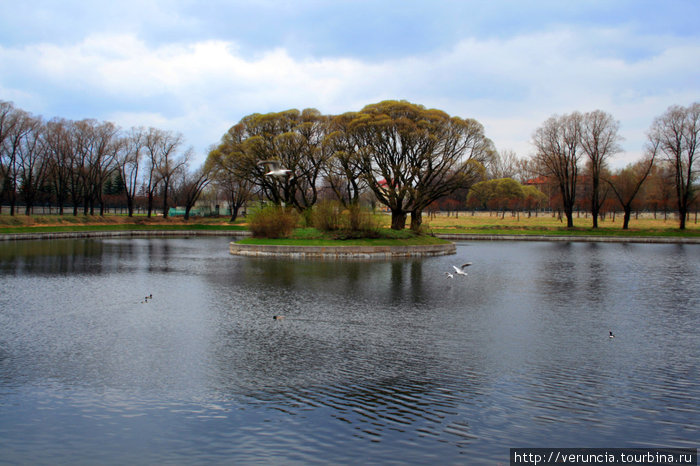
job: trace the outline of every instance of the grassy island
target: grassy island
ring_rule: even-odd
[[[341,234],[321,231],[314,228],[297,228],[289,238],[268,239],[264,238],[246,238],[239,241],[239,244],[273,245],[310,246],[411,246],[445,244],[450,242],[431,235],[418,235],[409,230],[398,231],[385,228],[378,230],[377,237],[367,238],[357,238],[345,237]]]

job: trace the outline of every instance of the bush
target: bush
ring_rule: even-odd
[[[311,208],[306,208],[301,212],[300,221],[300,222],[304,228],[306,228],[313,227],[314,223],[313,216],[314,218],[313,209]]]
[[[344,209],[341,203],[337,201],[323,201],[316,205],[314,212],[314,227],[321,231],[330,232],[334,232],[333,237],[337,239],[374,238],[379,236],[379,224],[376,220],[371,211],[356,204],[351,205],[348,209]]]
[[[255,238],[282,238],[289,237],[297,225],[298,217],[297,212],[292,209],[286,209],[279,206],[268,206],[252,213],[249,217],[249,228]]]
[[[355,232],[360,232],[364,234],[368,237],[373,237],[379,233],[379,226],[378,222],[371,211],[357,204],[352,204],[349,208],[344,218],[345,229]]]
[[[317,229],[323,231],[335,231],[341,229],[341,223],[342,205],[337,201],[324,200],[318,203],[315,207],[313,213],[313,226]]]

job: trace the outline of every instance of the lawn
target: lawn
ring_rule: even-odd
[[[122,231],[145,230],[206,230],[237,231],[246,230],[246,227],[239,222],[233,224],[229,223],[227,218],[200,218],[184,221],[182,217],[170,218],[138,216],[130,217],[122,215],[89,216],[57,215],[35,216],[18,215],[12,216],[3,213],[0,217],[0,233],[33,233],[85,231]]]
[[[686,224],[686,231],[681,231],[678,227],[678,220],[670,215],[666,221],[661,214],[655,220],[651,214],[640,215],[637,219],[633,214],[628,231],[622,229],[622,215],[618,214],[614,217],[608,216],[603,220],[599,220],[599,228],[593,230],[591,217],[584,214],[574,216],[574,229],[566,229],[565,219],[560,220],[555,216],[549,214],[527,217],[527,215],[513,216],[508,213],[503,217],[494,213],[477,213],[473,215],[464,211],[460,216],[441,214],[431,218],[425,217],[424,224],[428,230],[435,234],[447,233],[480,234],[570,235],[611,236],[680,236],[693,237],[700,236],[700,226],[695,221],[694,216]]]
[[[629,230],[622,230],[622,217],[619,213],[614,218],[608,215],[604,220],[599,220],[599,229],[593,229],[591,217],[584,214],[575,215],[573,229],[566,229],[564,221],[550,214],[512,216],[509,212],[504,216],[493,213],[479,213],[461,212],[459,216],[443,214],[424,218],[424,231],[432,234],[455,233],[469,234],[550,235],[643,236],[700,237],[700,226],[693,215],[687,223],[685,232],[678,229],[678,220],[671,214],[666,221],[661,214],[656,219],[650,214],[641,215],[637,218],[632,217]],[[32,233],[78,231],[170,230],[196,230],[239,231],[247,229],[244,218],[231,225],[226,217],[214,218],[195,218],[185,221],[181,217],[171,218],[137,216],[131,217],[120,215],[93,216],[53,215],[42,216],[8,215],[4,212],[0,217],[0,233]],[[398,232],[389,229],[390,215],[378,213],[377,218],[384,234],[381,238],[343,240],[345,244],[396,244],[407,243],[414,244],[423,240],[416,237],[406,230]],[[321,235],[316,229],[297,229],[294,238],[286,240],[293,244],[314,242],[318,245],[338,244],[332,235]]]

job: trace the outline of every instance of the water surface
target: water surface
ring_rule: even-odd
[[[390,261],[317,261],[230,257],[227,238],[119,239],[0,243],[0,462],[31,464],[82,463],[120,464],[189,463],[504,463],[510,447],[696,447],[700,434],[700,336],[700,246],[666,245],[505,242],[459,242],[456,256]],[[473,262],[468,277],[445,278],[444,272],[466,261]]]

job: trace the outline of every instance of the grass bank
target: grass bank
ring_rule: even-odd
[[[606,236],[629,237],[700,237],[700,225],[693,222],[688,222],[685,230],[678,229],[678,220],[670,219],[654,218],[650,216],[644,216],[631,220],[629,230],[622,230],[622,216],[612,217],[608,216],[605,220],[600,220],[598,229],[592,228],[592,219],[584,215],[574,218],[574,228],[566,228],[564,223],[557,218],[550,215],[543,215],[529,218],[525,216],[513,217],[507,214],[504,218],[493,213],[479,213],[474,215],[463,213],[458,216],[439,215],[432,218],[426,218],[425,223],[430,231],[435,234],[450,234],[517,235],[566,236]]]
[[[70,215],[58,216],[19,216],[0,215],[0,234],[39,233],[102,231],[123,231],[156,230],[177,231],[198,230],[243,231],[247,228],[239,222],[232,224],[225,219],[199,218],[185,221],[181,218],[165,219],[158,217],[135,216],[131,217],[118,215],[96,216],[74,216]]]
[[[552,215],[526,216],[514,217],[508,214],[504,217],[491,213],[460,213],[460,216],[442,214],[424,218],[425,231],[435,234],[455,233],[460,234],[505,235],[649,237],[700,237],[700,226],[692,219],[687,224],[686,230],[679,230],[677,219],[670,217],[666,220],[645,215],[632,219],[629,230],[623,230],[621,216],[613,217],[609,216],[599,222],[599,228],[593,230],[591,218],[583,214],[574,218],[574,228],[568,230],[562,221]],[[195,218],[185,221],[180,217],[170,218],[138,216],[131,217],[120,215],[92,216],[52,215],[42,216],[8,215],[4,212],[0,217],[0,234],[26,233],[81,232],[88,231],[183,230],[246,231],[245,218],[231,225],[228,218]],[[382,227],[383,236],[375,239],[337,240],[331,235],[323,235],[312,229],[298,229],[293,238],[286,240],[275,240],[277,245],[283,241],[297,244],[301,241],[320,246],[336,244],[341,241],[348,245],[385,244],[426,244],[420,241],[433,241],[430,236],[417,237],[407,230],[397,232],[389,229],[390,215],[377,214],[377,220]]]

